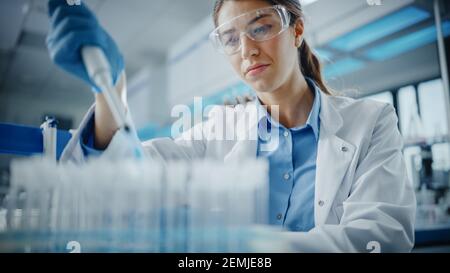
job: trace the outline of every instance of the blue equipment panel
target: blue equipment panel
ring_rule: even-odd
[[[9,154],[29,156],[43,153],[43,140],[42,129],[34,127],[20,125],[0,123],[0,154]],[[64,148],[72,136],[68,131],[58,130],[57,135],[57,158],[59,159]]]

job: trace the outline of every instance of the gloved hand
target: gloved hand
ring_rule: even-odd
[[[123,58],[115,42],[100,25],[95,16],[87,7],[83,2],[81,5],[69,5],[66,0],[50,0],[48,3],[48,8],[51,25],[49,33],[47,37],[47,45],[52,61],[66,71],[78,77],[88,83],[96,92],[101,92],[90,79],[84,66],[81,55],[81,48],[84,46],[97,46],[102,48],[109,62],[112,73],[112,78],[115,85],[124,67],[124,63]]]

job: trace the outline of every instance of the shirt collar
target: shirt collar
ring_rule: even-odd
[[[307,126],[311,127],[314,133],[317,142],[319,136],[320,122],[319,113],[320,115],[321,101],[321,90],[313,80],[307,77],[305,77],[307,83],[312,91],[315,95],[313,105],[307,120],[306,125],[293,128],[289,130],[297,131]],[[256,104],[258,108],[258,125],[259,135],[264,134],[263,130],[265,130],[266,126],[261,126],[262,121],[267,121],[267,127],[274,126],[285,128],[284,126],[280,124],[270,116],[266,109],[261,103],[257,97]]]

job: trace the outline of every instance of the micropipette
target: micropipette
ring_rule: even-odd
[[[122,104],[118,96],[113,87],[113,83],[111,71],[109,63],[102,49],[96,46],[84,46],[81,51],[82,58],[88,74],[90,78],[102,92],[105,98],[107,104],[119,129],[123,128],[128,136],[132,138],[132,143],[136,145],[135,154],[137,157],[141,157],[143,153],[138,142],[131,134],[130,126],[127,124],[124,106]]]
[[[108,106],[118,127],[123,128],[127,131],[129,131],[129,127],[126,122],[125,112],[119,98],[113,89],[113,82],[110,68],[109,63],[102,49],[98,47],[94,46],[84,46],[81,52],[83,61],[90,79],[94,82],[101,91],[104,96]]]

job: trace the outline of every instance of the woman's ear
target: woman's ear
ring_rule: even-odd
[[[303,41],[304,25],[303,20],[299,19],[295,22],[294,26],[295,44],[295,45],[297,48],[301,46]]]

